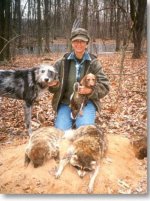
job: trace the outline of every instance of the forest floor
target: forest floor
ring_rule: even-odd
[[[99,174],[95,182],[94,190],[94,194],[143,194],[147,193],[147,158],[140,160],[135,157],[131,143],[131,140],[146,134],[147,130],[147,56],[143,55],[140,59],[133,59],[130,52],[126,53],[123,65],[121,65],[122,53],[100,54],[99,59],[103,66],[104,71],[107,75],[110,81],[111,90],[107,96],[101,100],[102,106],[101,116],[97,115],[97,123],[101,125],[108,137],[109,143],[107,157],[103,160]],[[89,174],[82,179],[78,177],[77,173],[74,168],[68,165],[59,180],[55,180],[54,173],[56,166],[55,161],[51,160],[44,163],[43,167],[34,168],[31,163],[26,169],[24,166],[24,158],[25,148],[29,139],[24,126],[23,101],[5,98],[1,98],[0,113],[1,113],[0,120],[0,193],[3,194],[86,194],[87,187],[89,180]],[[51,104],[52,94],[46,92],[45,96],[40,97],[33,106],[32,123],[35,129],[46,126],[53,126],[54,118],[55,115],[52,109]],[[48,54],[40,57],[34,56],[18,56],[10,63],[4,66],[0,66],[0,69],[30,68],[42,62],[50,62],[52,65],[60,55],[56,54]],[[62,154],[65,150],[68,142],[64,140],[61,144]]]

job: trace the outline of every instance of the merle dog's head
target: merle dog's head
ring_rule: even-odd
[[[47,64],[41,64],[37,70],[36,71],[36,78],[37,82],[43,86],[44,87],[48,87],[51,82],[58,79],[58,73],[55,68],[51,65]]]

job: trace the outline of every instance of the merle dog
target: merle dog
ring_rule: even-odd
[[[0,70],[0,96],[2,97],[6,97],[23,100],[25,101],[25,105],[24,109],[25,115],[25,122],[27,130],[29,135],[32,133],[31,124],[31,115],[32,107],[34,100],[38,97],[39,93],[46,89],[50,86],[50,83],[54,80],[58,79],[58,74],[54,68],[54,67],[48,64],[42,64],[38,67],[32,68],[31,69],[9,70]]]

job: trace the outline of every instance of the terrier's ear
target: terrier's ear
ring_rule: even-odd
[[[79,82],[75,82],[73,86],[73,91],[78,92],[79,86],[80,86]]]
[[[80,83],[82,86],[86,86],[87,82],[86,84],[87,80],[87,76],[85,75],[82,79]]]

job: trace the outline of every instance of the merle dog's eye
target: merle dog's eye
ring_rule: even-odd
[[[54,72],[53,72],[49,70],[48,73],[48,75],[49,77],[54,76]]]
[[[46,70],[42,70],[41,73],[44,73],[45,71]]]

